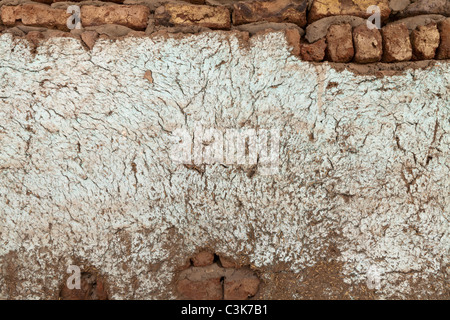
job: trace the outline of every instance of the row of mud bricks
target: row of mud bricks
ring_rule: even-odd
[[[374,62],[395,62],[413,60],[450,59],[450,0],[272,0],[254,1],[208,0],[172,1],[162,0],[139,0],[83,1],[63,2],[59,0],[37,0],[33,2],[26,0],[2,0],[0,4],[1,27],[3,32],[12,32],[19,36],[30,33],[35,38],[44,37],[43,33],[51,30],[70,31],[66,22],[73,12],[68,13],[67,8],[74,4],[79,6],[82,29],[72,29],[71,34],[81,37],[88,47],[92,48],[99,34],[122,36],[132,31],[136,34],[150,34],[165,28],[172,32],[196,32],[206,30],[236,30],[245,31],[252,35],[269,30],[284,30],[294,53],[307,61],[321,61],[369,63]],[[381,29],[368,29],[367,22],[374,12],[367,9],[373,5],[379,6]]]

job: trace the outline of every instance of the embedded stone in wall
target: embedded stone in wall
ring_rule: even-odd
[[[81,7],[81,21],[83,26],[96,26],[108,24],[115,24],[124,26],[138,30],[144,30],[147,26],[148,18],[151,10],[147,7],[142,5],[112,5],[100,6],[86,5]]]
[[[438,24],[439,29],[440,33],[440,44],[436,57],[438,59],[450,59],[450,18],[447,18],[447,19]]]
[[[300,44],[301,34],[297,28],[288,28],[284,30],[286,39],[291,48],[291,54],[298,56],[300,53]]]
[[[389,3],[389,7],[390,7],[392,11],[391,13],[394,14],[400,11],[402,11],[406,9],[411,2],[410,0],[390,0]]]
[[[383,21],[387,20],[391,12],[389,5],[388,0],[354,0],[350,1],[346,0],[319,0],[321,1],[314,0],[308,15],[308,21],[311,23],[320,19],[331,16],[346,15],[350,15],[368,19],[374,13],[367,13],[367,9],[372,5],[376,5],[380,8],[381,20]]]
[[[215,7],[203,5],[196,5],[176,3],[169,3],[156,9],[155,16],[156,24],[166,26],[197,26],[215,29],[229,29],[231,25],[230,11],[225,7],[220,7],[222,6]]]
[[[300,55],[302,60],[309,61],[319,62],[324,60],[325,56],[325,51],[327,47],[327,44],[324,38],[319,40],[311,44],[303,41],[300,45]]]
[[[383,46],[383,61],[388,62],[394,62],[407,61],[412,58],[412,48],[410,40],[409,32],[405,24],[391,24],[382,28]]]
[[[94,47],[96,41],[99,35],[96,31],[86,31],[81,34],[81,38],[83,42],[87,45],[90,50]]]
[[[20,6],[5,6],[5,5],[1,7],[0,16],[2,23],[7,26],[12,26],[15,24],[16,20],[20,20],[22,17],[21,11],[22,7]]]
[[[437,14],[450,15],[450,1],[446,0],[415,0],[410,3],[406,8],[399,13],[399,16],[403,17],[407,17],[426,14]]]
[[[26,38],[32,45],[33,47],[37,47],[37,46],[42,39],[44,39],[44,34],[43,36],[42,32],[36,31],[31,31],[27,33]]]
[[[382,38],[380,33],[378,29],[370,29],[365,25],[360,25],[353,30],[353,39],[355,51],[355,55],[354,60],[358,63],[371,63],[380,61],[382,57],[383,52],[382,43]]]
[[[331,61],[336,62],[350,62],[354,55],[354,51],[352,35],[352,28],[350,24],[342,24],[340,25],[333,25],[328,29],[327,38],[327,55]]]
[[[346,23],[350,24],[353,28],[363,24],[366,24],[366,20],[358,17],[350,16],[333,16],[331,17],[323,18],[313,23],[308,25],[306,29],[306,34],[305,38],[311,43],[315,42],[325,37],[327,33],[328,29],[331,25],[334,25]]]
[[[411,17],[406,18],[394,21],[392,24],[399,24],[404,23],[410,32],[414,31],[417,27],[421,26],[425,26],[430,24],[432,23],[436,23],[436,24],[446,19],[446,17],[441,15],[437,15],[435,14],[433,15],[423,15]]]
[[[237,262],[230,258],[220,256],[219,259],[221,264],[223,268],[238,268],[239,266]]]
[[[233,24],[237,25],[261,21],[274,22],[280,22],[295,23],[301,27],[305,26],[307,22],[306,18],[307,0],[268,0],[264,1],[239,2],[233,5]]]
[[[9,26],[13,26],[19,19],[25,26],[35,26],[51,28],[56,28],[62,30],[68,30],[67,25],[67,19],[72,15],[61,9],[56,9],[44,4],[28,3],[16,6],[2,6],[0,16],[4,25]]]
[[[112,38],[123,37],[127,35],[132,32],[134,30],[125,26],[114,24],[106,24],[108,25],[93,26],[89,26],[83,29],[91,31],[96,31],[99,35],[103,35]]]
[[[229,300],[245,300],[256,295],[259,289],[260,280],[254,272],[248,266],[242,268],[234,261],[224,257],[220,257],[208,252],[200,252],[190,260],[192,265],[180,272],[177,277],[176,284],[176,290],[179,297],[184,299],[203,300],[207,299],[212,300],[224,299]],[[210,255],[213,257],[218,257],[217,263],[213,262],[208,265],[202,263],[198,264],[199,259],[208,258],[207,263],[211,262]]]
[[[192,259],[192,264],[196,267],[201,267],[211,265],[214,261],[214,254],[211,253],[206,251],[202,251],[194,256]]]
[[[436,24],[431,24],[427,26],[420,26],[412,32],[411,36],[411,40],[413,51],[413,58],[416,60],[422,60],[433,59],[440,42],[440,36],[439,31]]]

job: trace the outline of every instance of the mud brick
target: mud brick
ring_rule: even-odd
[[[112,5],[100,6],[86,5],[81,7],[81,22],[84,27],[89,26],[96,26],[108,24],[115,24],[125,26],[132,29],[139,30],[144,30],[147,26],[148,19],[150,14],[150,10],[148,7],[141,5]]]
[[[352,60],[354,55],[354,51],[352,33],[352,28],[350,24],[343,24],[339,25],[333,25],[329,27],[327,35],[327,55],[330,60],[334,62],[348,62]]]
[[[438,59],[450,59],[450,18],[448,18],[440,23],[439,22],[440,40],[440,44],[436,57]]]
[[[160,7],[155,12],[155,16],[156,24],[166,26],[196,26],[214,29],[229,29],[231,24],[230,11],[225,7],[220,7],[222,6],[215,7],[204,5],[198,5],[175,3],[169,3]]]
[[[349,15],[364,18],[368,18],[374,13],[367,13],[367,9],[372,5],[376,5],[380,8],[382,21],[386,21],[389,17],[391,11],[388,0],[351,0],[353,1],[345,0],[315,0],[312,4],[308,17],[309,24],[326,17],[344,15]]]
[[[311,44],[307,42],[301,42],[300,47],[300,55],[302,60],[309,61],[319,62],[324,60],[325,56],[325,52],[327,47],[327,44],[324,38],[323,38]]]
[[[211,253],[206,251],[202,251],[197,254],[192,258],[192,262],[195,267],[199,267],[211,265],[214,261],[214,254]]]
[[[355,55],[354,60],[358,63],[370,63],[377,62],[381,61],[383,52],[382,42],[382,38],[381,34],[378,29],[370,29],[365,25],[360,25],[353,30],[353,40],[355,51]]]
[[[383,61],[388,62],[394,62],[407,61],[412,58],[412,48],[410,40],[409,32],[405,24],[391,24],[382,28],[383,46]]]
[[[246,278],[227,280],[229,279],[225,278],[224,285],[224,300],[245,300],[249,298],[254,296],[258,292],[260,280],[255,277],[244,277]]]
[[[51,28],[56,28],[62,30],[69,30],[67,26],[67,19],[72,15],[61,9],[56,9],[44,4],[30,3],[14,6],[2,6],[0,14],[1,19],[4,25],[9,26],[15,25],[16,21],[21,21],[23,25]]]
[[[261,21],[283,23],[295,23],[301,27],[305,26],[307,22],[306,18],[307,0],[268,0],[266,1],[261,1],[241,2],[233,4],[233,24],[238,25]]]
[[[439,31],[436,24],[432,24],[425,26],[420,26],[412,32],[411,37],[411,42],[413,50],[413,60],[426,60],[435,58],[436,51],[439,46],[440,40],[440,36]]]

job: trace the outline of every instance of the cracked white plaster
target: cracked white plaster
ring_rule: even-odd
[[[356,75],[348,71],[338,72],[325,63],[318,67],[290,55],[283,33],[271,33],[251,38],[249,47],[244,46],[233,33],[213,32],[174,38],[127,38],[117,41],[99,40],[92,51],[86,51],[75,38],[52,38],[45,41],[33,56],[26,42],[4,34],[0,36],[0,286],[0,297],[42,299],[57,297],[67,266],[76,260],[98,269],[107,279],[112,298],[174,298],[171,284],[175,268],[200,247],[212,247],[216,252],[230,257],[247,256],[251,264],[260,269],[263,279],[269,279],[271,266],[285,262],[287,272],[296,272],[313,265],[326,254],[326,248],[331,242],[339,248],[346,283],[365,283],[367,271],[372,264],[382,270],[380,297],[405,296],[414,292],[405,279],[444,279],[449,263],[450,163],[449,83],[450,65],[446,62],[438,62],[427,70],[405,70],[403,75],[380,78]],[[255,128],[280,129],[280,166],[278,175],[248,175],[250,168],[242,166],[205,165],[202,172],[170,161],[174,130],[181,128],[193,129],[196,124],[221,129]],[[432,291],[442,295],[448,285],[444,280],[434,281]],[[154,83],[143,77],[149,69]]]

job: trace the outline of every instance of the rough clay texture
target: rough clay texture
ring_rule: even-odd
[[[413,50],[413,59],[421,60],[430,59],[434,59],[436,51],[439,46],[440,40],[440,34],[436,24],[431,24],[426,26],[421,26],[412,32],[411,37],[411,42]]]
[[[150,9],[144,6],[139,5],[127,6],[117,6],[115,5],[98,7],[94,6],[86,5],[81,7],[81,20],[84,26],[97,26],[101,25],[122,23],[124,26],[138,30],[146,29],[148,17],[150,13]]]
[[[217,264],[209,260],[204,262],[201,266],[196,265],[196,257],[198,260],[198,255],[205,255],[207,252],[201,252],[192,259],[192,265],[190,265],[177,276],[176,283],[176,291],[179,299],[208,300],[218,300],[222,299],[229,300],[245,300],[254,297],[259,291],[260,281],[253,271],[248,267],[240,267],[228,259],[218,258]]]
[[[318,0],[314,0],[308,15],[308,19],[310,23],[329,16],[350,15],[368,19],[373,14],[366,11],[370,6],[375,5],[379,7],[381,20],[384,21],[388,18],[391,12],[389,5],[388,0]]]
[[[441,14],[450,15],[450,0],[413,0],[409,5],[399,12],[398,16],[411,16],[423,14]]]
[[[237,25],[261,21],[276,22],[283,22],[294,23],[303,28],[307,22],[307,16],[306,12],[307,4],[307,0],[273,0],[269,1],[262,1],[240,2],[233,4],[233,23]]]
[[[439,24],[440,36],[440,46],[437,53],[437,58],[440,59],[450,59],[450,18],[447,18],[447,19],[443,21]]]
[[[33,3],[28,3],[18,6],[2,6],[0,10],[1,19],[4,25],[9,26],[15,25],[17,19],[24,24],[30,26],[37,26],[52,27],[64,30],[68,30],[67,25],[67,20],[70,16],[65,10],[52,8],[46,5]]]
[[[176,298],[175,284],[179,267],[197,252],[204,250],[228,257],[255,270],[262,281],[256,298],[438,298],[449,299],[450,122],[449,99],[450,64],[438,61],[426,69],[405,69],[399,75],[380,77],[335,70],[327,63],[318,65],[302,61],[291,55],[283,31],[252,37],[248,46],[234,33],[215,32],[178,37],[129,37],[115,41],[100,38],[90,52],[84,49],[78,40],[70,38],[49,38],[32,52],[25,41],[4,33],[0,38],[0,298],[57,299],[69,264],[77,264],[85,271],[94,268],[107,285],[109,299]],[[279,174],[261,175],[258,167],[214,164],[199,167],[177,164],[169,158],[173,145],[179,138],[173,133],[176,128],[194,129],[195,125],[218,128],[280,128]],[[372,264],[380,271],[381,282],[379,290],[367,290],[366,274]]]
[[[421,26],[425,26],[434,23],[438,23],[446,19],[446,17],[441,15],[437,15],[436,14],[432,15],[423,15],[406,18],[397,20],[391,23],[394,24],[405,24],[408,29],[410,32],[415,31],[417,27]]]
[[[409,32],[405,24],[391,24],[382,28],[383,44],[384,51],[383,54],[383,60],[386,62],[394,62],[407,61],[412,58],[412,49],[410,37]]]
[[[195,6],[185,4],[169,3],[164,6],[159,8],[155,12],[155,19],[157,24],[164,25],[173,25],[190,26],[195,25],[203,27],[207,27],[213,29],[226,29],[230,28],[231,21],[230,18],[230,13],[228,9],[223,7]]]
[[[196,267],[200,267],[210,265],[213,263],[214,259],[214,254],[211,253],[206,251],[203,251],[199,253],[192,258],[192,264]]]
[[[59,298],[62,300],[108,300],[108,296],[106,290],[103,280],[92,273],[88,272],[84,272],[80,278],[80,289],[70,289],[65,283],[60,292]]]
[[[378,29],[374,29],[370,30],[367,26],[362,25],[353,29],[353,42],[355,50],[355,62],[362,63],[366,63],[377,62],[381,60],[383,52],[382,45],[382,39],[381,34]]]
[[[340,25],[333,25],[329,27],[328,32],[326,37],[327,47],[327,54],[330,60],[336,62],[350,62],[354,55],[354,50],[352,34],[352,28],[350,24],[342,24]]]
[[[326,41],[325,39],[321,39],[311,44],[305,41],[300,44],[300,56],[302,60],[309,61],[319,62],[323,60],[325,56],[325,51],[327,47]]]
[[[315,42],[320,39],[326,36],[328,30],[331,25],[349,23],[352,27],[356,27],[360,25],[365,24],[367,20],[358,17],[350,16],[332,16],[334,17],[329,17],[321,19],[315,22],[308,25],[306,29],[306,33],[305,37],[310,43]]]

